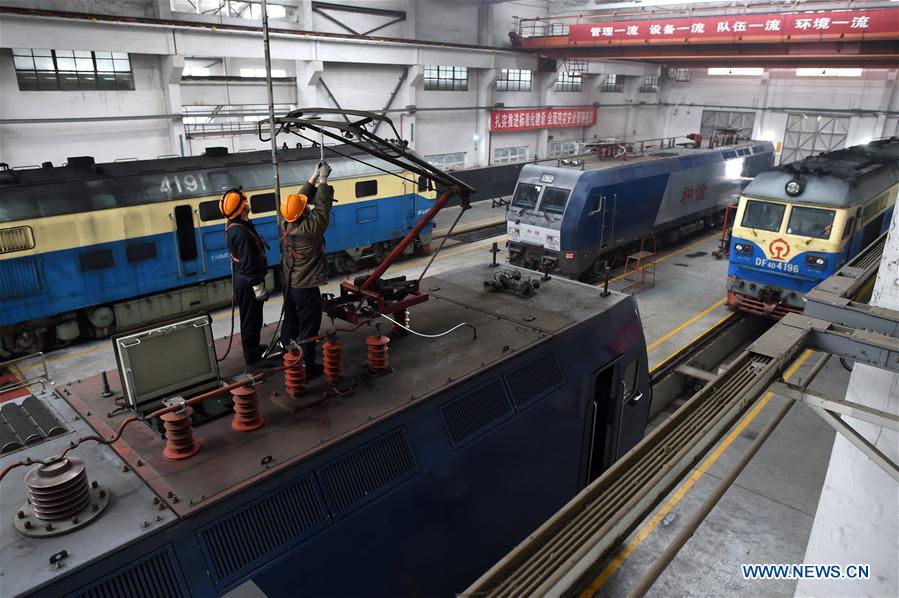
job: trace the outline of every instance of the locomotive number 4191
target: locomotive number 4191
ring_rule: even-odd
[[[207,187],[205,179],[203,175],[185,174],[187,175],[173,175],[163,177],[159,189],[161,193],[170,194],[174,193],[177,194],[190,193],[200,191],[206,191]]]

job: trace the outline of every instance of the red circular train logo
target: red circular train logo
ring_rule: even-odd
[[[769,246],[769,252],[773,259],[784,261],[789,254],[791,249],[789,244],[783,238],[778,238],[771,242]]]

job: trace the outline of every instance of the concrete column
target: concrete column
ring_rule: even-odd
[[[538,79],[534,84],[539,86],[540,93],[539,98],[539,105],[544,106],[549,105],[551,102],[549,95],[553,88],[557,77],[556,73],[544,73],[545,78],[542,82]],[[536,149],[536,156],[542,159],[547,157],[549,153],[548,149],[550,129],[538,129]]]
[[[768,116],[767,108],[769,104],[770,82],[770,71],[766,70],[763,74],[759,83],[760,87],[758,95],[758,101],[752,136],[753,139],[760,139],[768,124],[767,122]]]
[[[889,110],[896,92],[897,84],[897,70],[893,69],[888,72],[881,98],[878,107],[880,112],[877,116],[873,134],[874,138],[880,138],[889,136],[893,131],[885,131],[887,118],[885,113]]]
[[[308,31],[314,31],[313,18],[313,14],[311,8],[311,0],[298,0],[297,5],[296,21],[301,28]]]
[[[404,86],[404,90],[401,90],[401,97],[404,91],[406,100],[404,104],[397,102],[397,106],[415,106],[417,101],[417,91],[423,80],[423,67],[421,63],[421,52],[419,48],[416,52],[415,64],[408,66],[408,75]],[[413,109],[401,114],[401,117],[394,114],[391,118],[401,121],[395,123],[403,138],[409,141],[412,149],[416,148],[418,136],[418,132],[413,133],[416,122],[416,115]]]
[[[892,478],[841,435],[837,434],[833,447],[829,466],[805,555],[804,563],[837,564],[870,564],[870,580],[799,580],[796,589],[796,596],[899,596],[899,581],[897,577],[897,539],[899,535],[899,486]],[[854,365],[845,399],[894,414],[899,413],[899,374],[862,364]],[[894,214],[870,304],[895,310],[899,309],[899,209]],[[845,416],[846,421],[894,462],[899,461],[899,434],[890,429]]]
[[[297,107],[321,107],[330,105],[326,100],[325,94],[319,95],[318,82],[323,73],[323,62],[316,60],[301,60],[296,62]]]
[[[161,79],[166,111],[170,114],[182,114],[181,80],[185,63],[184,55],[169,55],[161,57]],[[168,127],[170,140],[171,154],[182,156],[189,155],[183,122],[181,119],[173,119]]]
[[[476,134],[478,135],[478,141],[473,141],[474,149],[475,163],[468,166],[486,166],[490,160],[488,156],[490,131],[489,127],[490,109],[478,110]],[[493,106],[495,99],[495,86],[498,75],[498,69],[483,69],[478,71],[478,85],[477,104],[485,106]]]

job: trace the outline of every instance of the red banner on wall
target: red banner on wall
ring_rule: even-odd
[[[644,20],[628,20],[570,25],[568,38],[570,44],[629,44],[693,42],[697,43],[796,41],[855,39],[894,39],[899,37],[899,9],[859,10],[788,14],[769,14],[727,15],[715,17],[679,18]]]
[[[589,108],[562,108],[540,109],[506,110],[492,110],[490,114],[490,130],[494,132],[501,131],[514,131],[536,129],[592,126],[597,122],[597,112],[595,107]]]

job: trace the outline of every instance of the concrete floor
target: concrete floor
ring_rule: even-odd
[[[797,581],[765,581],[743,580],[740,564],[802,563],[828,465],[835,432],[805,405],[794,406],[717,505],[650,590],[649,596],[700,596],[723,595],[763,596],[793,596]],[[629,537],[616,555],[599,572],[590,590],[598,596],[626,596],[665,549],[719,481],[737,461],[786,399],[773,396],[742,430],[728,435],[690,477],[670,494],[659,510]],[[836,360],[831,360],[810,386],[838,396],[845,391],[849,376]],[[801,366],[791,379],[800,380],[815,361],[814,355]]]
[[[715,594],[792,595],[796,582],[744,581],[738,568],[741,563],[802,562],[825,474],[835,432],[800,404],[794,408],[652,590],[653,595],[710,595]],[[636,294],[646,336],[650,369],[730,313],[724,305],[724,282],[728,262],[710,256],[717,247],[717,233],[707,231],[674,248],[661,251],[657,260],[655,286]],[[600,596],[625,596],[710,490],[762,428],[781,400],[774,397],[714,461],[696,472],[687,485],[675,491],[662,511],[636,532],[592,588]],[[116,367],[109,339],[105,339],[53,352],[47,356],[52,376],[58,381],[83,377]],[[494,241],[503,247],[506,237],[502,235],[467,244],[457,244],[451,239],[429,269],[429,274],[491,260],[489,249]],[[503,208],[491,208],[489,202],[481,202],[465,215],[456,231],[475,225],[503,221]],[[844,389],[848,374],[834,362],[824,369],[812,388]],[[415,258],[399,262],[388,274],[418,276],[429,258]],[[213,313],[215,337],[227,335],[230,330],[229,308]],[[266,323],[277,321],[282,304],[279,295],[267,301],[263,315]],[[441,214],[436,229],[445,231],[455,217],[456,207]],[[614,272],[609,287],[619,289],[626,285],[620,271]],[[334,279],[323,291],[334,292],[340,280]],[[807,362],[798,372],[799,377],[810,366]]]

